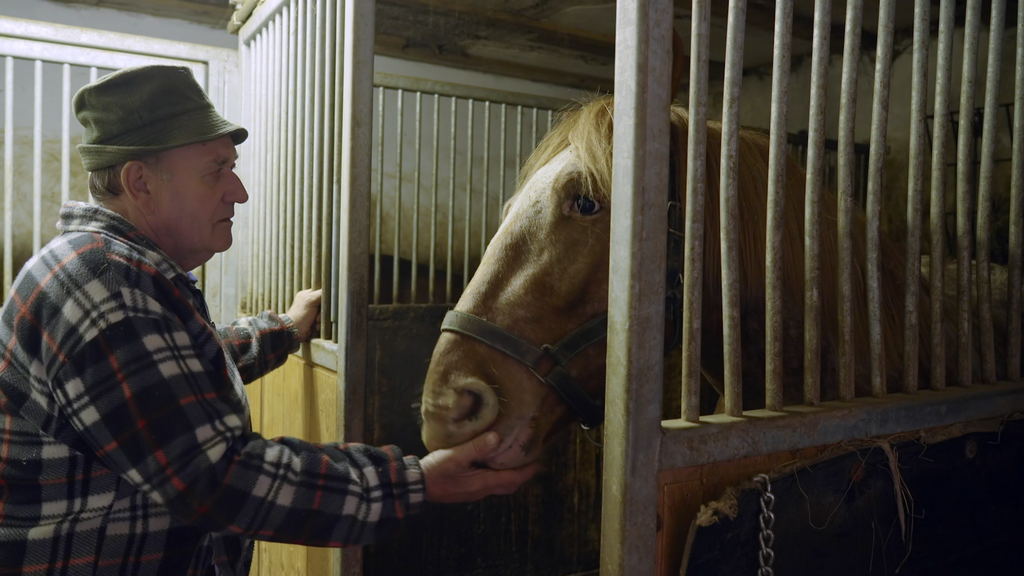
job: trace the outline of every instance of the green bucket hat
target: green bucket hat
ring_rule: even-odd
[[[196,81],[191,69],[183,66],[150,65],[122,69],[80,89],[72,100],[76,116],[85,129],[82,144],[77,145],[85,170],[90,172],[171,149],[230,136],[236,146],[248,137],[247,130],[228,121],[218,114],[209,98]]]

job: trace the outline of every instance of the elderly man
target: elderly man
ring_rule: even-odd
[[[249,197],[235,172],[236,146],[247,138],[246,130],[221,118],[186,67],[151,66],[121,70],[79,90],[73,109],[86,130],[80,150],[97,206],[71,202],[60,210],[59,235],[24,266],[4,304],[0,330],[0,573],[55,574],[247,574],[254,538],[324,547],[368,543],[429,500],[455,503],[513,491],[536,470],[484,471],[473,465],[498,444],[494,432],[451,450],[437,451],[420,460],[391,447],[310,444],[295,438],[266,439],[251,430],[244,384],[279,366],[311,334],[319,308],[320,291],[301,291],[286,314],[267,313],[215,327],[190,271],[231,246],[234,206]]]

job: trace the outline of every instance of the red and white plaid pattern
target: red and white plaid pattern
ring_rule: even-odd
[[[221,575],[247,574],[254,539],[320,546],[340,546],[370,542],[424,504],[424,487],[418,460],[392,447],[316,445],[293,438],[266,439],[250,431],[244,385],[281,365],[298,344],[291,319],[269,312],[215,328],[205,316],[205,304],[189,277],[134,226],[109,210],[71,202],[61,210],[60,235],[25,265],[4,305],[0,329],[0,574],[61,575],[94,574],[209,574],[215,562]]]

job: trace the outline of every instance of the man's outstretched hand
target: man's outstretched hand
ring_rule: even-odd
[[[429,454],[420,461],[426,487],[426,496],[428,501],[443,503],[455,503],[479,500],[489,495],[502,494],[510,494],[538,471],[539,466],[536,462],[518,469],[496,470],[477,467],[474,463],[482,461],[496,449],[501,439],[496,432],[490,431],[463,444],[446,449],[439,449]]]

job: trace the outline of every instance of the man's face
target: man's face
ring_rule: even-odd
[[[237,155],[231,138],[226,136],[217,140],[189,145],[161,153],[150,181],[150,188],[153,195],[154,210],[147,220],[155,241],[183,270],[190,270],[208,261],[214,254],[227,250],[232,244],[232,219],[236,203],[245,203],[249,197],[239,178],[233,171]]]

